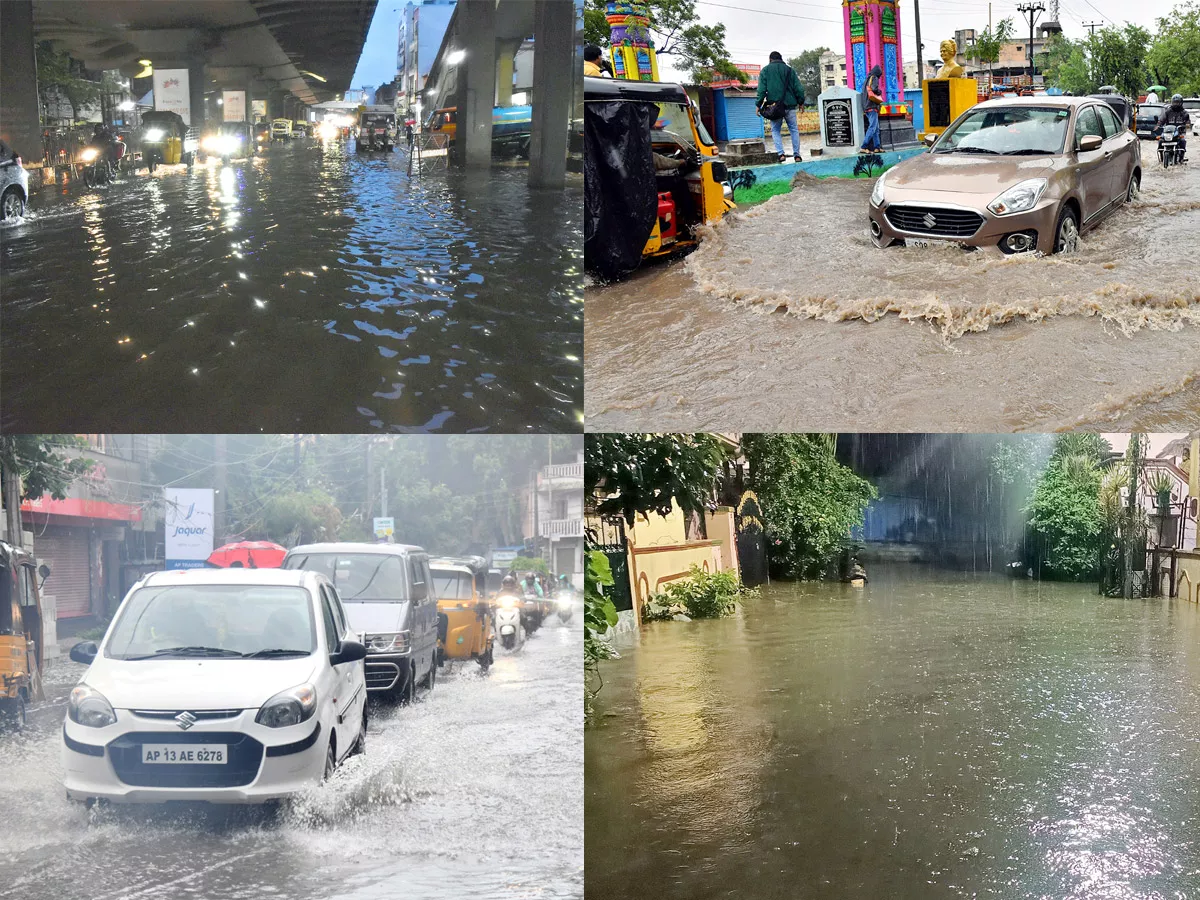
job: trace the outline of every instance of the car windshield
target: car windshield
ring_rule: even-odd
[[[343,602],[408,601],[408,590],[404,572],[404,562],[401,557],[393,554],[353,553],[308,553],[289,556],[283,568],[312,570],[323,574],[333,582]]]
[[[934,153],[977,153],[987,155],[1011,155],[1058,154],[1063,152],[1070,115],[1070,109],[1050,107],[1011,106],[1007,107],[977,108],[969,112],[945,132],[934,148]]]
[[[1138,115],[1142,117],[1156,116],[1160,115],[1164,107],[1160,105],[1150,105],[1144,104],[1138,107]]]
[[[253,585],[185,585],[146,586],[135,591],[112,626],[104,655],[112,659],[177,658],[201,656],[239,658],[268,654],[264,651],[294,651],[295,657],[311,654],[317,646],[309,593],[301,587]]]
[[[473,593],[473,579],[470,574],[454,571],[431,568],[435,597],[439,599],[454,600],[471,600]]]

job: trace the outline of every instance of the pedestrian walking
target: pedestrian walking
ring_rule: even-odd
[[[879,133],[879,111],[883,101],[880,85],[880,80],[882,73],[880,66],[875,65],[868,75],[863,88],[863,105],[867,118],[867,127],[860,153],[876,152],[882,149]]]
[[[759,113],[770,122],[776,151],[780,163],[787,161],[783,150],[782,133],[783,121],[787,122],[792,146],[794,162],[801,162],[799,135],[796,110],[804,104],[805,92],[795,71],[783,61],[781,53],[774,51],[770,53],[768,65],[759,73],[757,100]]]
[[[603,52],[598,45],[587,45],[584,50],[584,75],[595,77],[613,77],[612,65],[603,56]]]

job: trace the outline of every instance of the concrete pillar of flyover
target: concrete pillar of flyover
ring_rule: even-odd
[[[268,101],[268,120],[273,120],[284,116],[284,106],[285,94],[281,91],[277,90],[273,90],[269,92]]]
[[[0,4],[0,59],[4,59],[0,71],[0,139],[22,158],[24,163],[39,163],[43,156],[40,118],[40,104],[37,86],[32,0],[7,0]]]
[[[488,168],[491,160],[492,118],[496,95],[496,9],[493,1],[465,3],[458,9],[464,14],[459,24],[459,36],[465,56],[458,64],[455,143],[458,165],[470,168]]]
[[[536,0],[529,184],[534,187],[562,188],[565,183],[569,123],[576,79],[581,75],[575,59],[575,35],[576,25],[574,4],[565,0]]]
[[[507,107],[512,105],[514,66],[515,56],[521,45],[521,41],[499,41],[497,45],[496,80],[496,98],[495,105],[499,107]]]
[[[205,93],[207,76],[206,75],[204,60],[193,58],[187,65],[188,72],[191,127],[199,133],[204,130],[206,118],[206,102]]]

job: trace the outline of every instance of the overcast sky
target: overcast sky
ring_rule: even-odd
[[[397,75],[396,66],[400,17],[405,4],[399,0],[379,0],[350,88],[368,86],[377,87],[393,80]]]
[[[726,25],[727,45],[734,63],[766,64],[770,51],[779,50],[787,59],[819,46],[829,47],[840,53],[845,53],[840,0],[697,0],[697,10],[705,24],[721,22]],[[1075,40],[1087,34],[1082,23],[1098,22],[1119,25],[1129,21],[1155,31],[1157,22],[1179,4],[1179,0],[1060,0],[1060,21],[1067,36]],[[988,24],[988,0],[920,0],[922,34],[926,59],[938,58],[937,47],[942,39],[952,38],[956,30],[971,28],[982,31]],[[916,61],[913,0],[900,0],[902,57],[906,61]],[[997,0],[991,4],[993,23],[1011,16],[1018,31],[1029,29],[1017,9],[1018,0]],[[669,57],[661,61],[663,79],[681,76],[670,68]],[[1048,9],[1039,22],[1049,17],[1050,0],[1042,0]]]

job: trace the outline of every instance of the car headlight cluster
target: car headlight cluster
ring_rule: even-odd
[[[101,728],[115,723],[117,719],[113,708],[107,699],[99,692],[85,684],[79,684],[71,692],[68,703],[68,716],[73,722],[88,727]]]
[[[1035,178],[1023,181],[1006,190],[987,205],[987,209],[995,215],[1003,216],[1030,210],[1037,204],[1047,185],[1047,178]]]
[[[260,709],[255,719],[256,723],[273,728],[286,727],[302,723],[312,717],[316,708],[316,693],[314,685],[306,683],[278,693],[266,702]]]
[[[365,643],[369,653],[401,653],[408,652],[410,648],[410,634],[407,630],[402,632],[369,634],[365,636]]]
[[[885,181],[891,170],[887,170],[877,178],[871,194],[870,201],[872,205],[877,207],[881,205],[884,199],[884,191]]]

